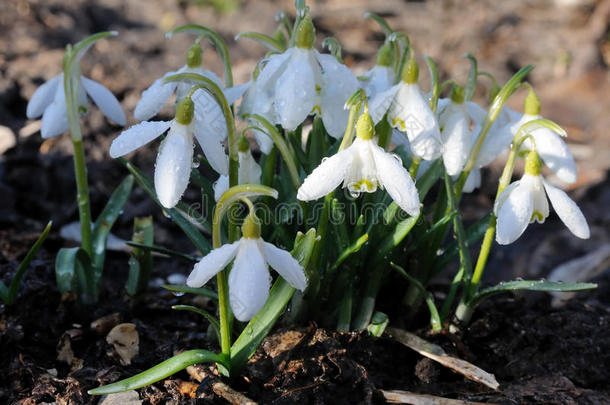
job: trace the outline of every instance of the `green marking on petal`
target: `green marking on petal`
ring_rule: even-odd
[[[316,83],[315,90],[317,94],[320,94],[321,92],[321,87],[317,84]]]
[[[405,128],[405,124],[403,120],[399,118],[394,118],[392,121],[392,125],[393,127],[397,127],[401,130],[404,131],[406,127]]]
[[[532,223],[535,221],[541,224],[544,223],[545,219],[545,216],[541,213],[538,211],[534,211],[530,220],[531,224]]]

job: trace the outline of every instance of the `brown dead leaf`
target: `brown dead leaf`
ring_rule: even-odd
[[[389,391],[381,390],[381,391],[388,403],[393,403],[417,405],[490,405],[487,403],[474,402],[463,400],[459,400],[451,399],[429,395],[419,394],[406,391],[394,390]]]
[[[131,359],[139,354],[139,337],[135,325],[132,323],[124,323],[116,326],[109,332],[106,338],[106,341],[113,346],[120,359],[121,365],[127,365],[131,364]]]
[[[120,323],[121,317],[120,313],[116,312],[102,317],[90,323],[90,328],[100,335],[104,335],[118,324]]]
[[[387,331],[399,342],[425,356],[463,375],[470,380],[483,384],[492,389],[497,390],[499,386],[495,376],[466,361],[447,355],[441,347],[426,341],[415,335],[404,330],[395,328],[388,328]]]

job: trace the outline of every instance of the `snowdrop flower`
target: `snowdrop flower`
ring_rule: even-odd
[[[307,286],[307,281],[303,267],[292,257],[290,253],[263,240],[260,236],[260,222],[252,213],[246,217],[242,229],[242,238],[233,243],[224,245],[212,251],[197,263],[188,278],[186,284],[191,287],[200,287],[207,283],[211,278],[226,267],[230,262],[235,260],[228,279],[230,304],[235,317],[241,321],[247,321],[254,317],[261,309],[268,298],[270,286],[269,266],[278,272],[290,285],[299,290],[304,291]]]
[[[239,161],[238,176],[238,184],[260,184],[260,181],[262,170],[258,163],[254,159],[250,151],[248,139],[243,135],[239,138],[238,145],[238,157]],[[213,187],[215,200],[218,201],[224,192],[229,189],[229,175],[221,175],[214,185]]]
[[[200,103],[189,98],[185,98],[177,105],[175,119],[171,121],[145,121],[122,132],[112,143],[110,149],[111,157],[116,158],[129,153],[155,139],[164,133],[169,129],[168,134],[160,145],[155,167],[154,182],[157,195],[162,205],[167,208],[172,208],[178,203],[188,184],[192,165],[194,141],[193,136],[197,139],[212,168],[222,174],[228,175],[228,158],[224,151],[221,139],[206,131],[204,125],[196,119],[198,108],[202,108]],[[205,90],[198,90],[194,93],[193,98],[202,93]]]
[[[293,131],[311,114],[316,113],[321,116],[327,132],[336,139],[341,138],[347,125],[348,113],[343,107],[345,102],[359,86],[356,77],[346,66],[340,63],[331,55],[318,53],[313,47],[315,39],[315,31],[310,16],[306,15],[302,20],[297,30],[296,46],[292,47],[280,54],[272,55],[256,79],[256,88],[253,92],[254,102],[246,109],[252,113],[264,115],[275,119],[269,122],[279,123],[286,130]]]
[[[373,121],[366,111],[358,120],[356,128],[356,138],[352,145],[329,158],[325,159],[304,181],[297,193],[297,199],[304,201],[315,200],[329,193],[341,183],[355,196],[362,192],[375,192],[378,187],[384,188],[397,204],[406,212],[413,216],[418,215],[420,208],[418,193],[414,183],[406,169],[402,166],[402,162],[394,155],[387,153],[384,149],[377,145],[374,139],[374,128]]]
[[[500,194],[494,206],[494,213],[497,218],[497,230],[496,239],[499,244],[509,244],[515,241],[525,230],[528,224],[535,221],[543,223],[549,213],[549,208],[547,196],[559,217],[572,233],[579,238],[588,239],[591,234],[586,220],[578,206],[569,198],[565,192],[553,186],[544,180],[540,174],[541,161],[537,152],[533,150],[527,155],[525,173],[520,180],[512,183]]]
[[[170,71],[157,80],[147,89],[143,93],[135,108],[134,117],[140,121],[144,121],[148,120],[157,114],[173,94],[176,93],[176,102],[180,101],[186,97],[193,86],[193,83],[181,82],[171,82],[165,83],[164,79],[170,76],[183,73],[193,73],[202,75],[214,82],[219,88],[223,88],[221,80],[214,72],[201,68],[202,58],[202,51],[198,42],[192,45],[187,54],[186,65],[176,71]],[[225,139],[227,134],[226,125],[222,115],[222,111],[212,96],[206,93],[206,103],[205,116],[211,124],[215,123],[219,127],[215,130],[221,131]],[[223,90],[229,104],[233,104],[242,94],[246,87],[242,85],[229,88]]]
[[[269,122],[274,123],[278,122],[271,100],[271,95],[259,87],[257,79],[260,74],[261,64],[257,64],[250,81],[246,83],[247,87],[242,99],[238,112],[239,116],[242,117],[252,114],[257,114],[262,116]],[[261,152],[265,154],[269,154],[273,146],[273,142],[271,138],[262,131],[253,129],[253,134]]]
[[[373,99],[376,95],[390,89],[394,84],[396,75],[393,68],[394,60],[394,53],[391,44],[387,41],[380,49],[377,55],[376,65],[371,69],[358,78],[362,82],[361,85],[365,91],[369,99]]]
[[[439,115],[439,123],[441,127],[442,153],[443,160],[447,173],[451,176],[458,175],[462,171],[470,153],[472,138],[471,124],[464,100],[464,95],[463,88],[456,85],[452,88],[451,99],[441,111]]]
[[[530,139],[526,139],[521,146],[520,152],[526,152],[535,149],[538,153],[547,167],[553,171],[559,179],[567,183],[574,183],[577,179],[577,171],[575,161],[565,143],[558,134],[554,132],[549,128],[543,127],[530,132],[535,144],[534,146]],[[514,136],[522,125],[530,121],[541,118],[540,111],[540,102],[538,97],[534,91],[530,90],[524,104],[524,114],[521,119],[511,126],[511,131]]]
[[[387,114],[387,119],[392,126],[406,133],[414,155],[426,160],[432,160],[438,158],[441,154],[441,137],[438,122],[427,101],[417,85],[418,75],[418,66],[414,58],[410,58],[404,66],[401,81],[389,89],[378,94],[370,100],[369,105],[373,121],[377,123]]]
[[[37,89],[28,103],[26,113],[28,119],[33,119],[42,115],[41,134],[45,139],[59,135],[69,130],[69,123],[64,88],[64,77],[63,73],[46,82]],[[88,110],[87,94],[106,116],[117,124],[122,126],[126,125],[126,117],[117,99],[108,89],[99,83],[80,75],[77,92],[79,109]]]

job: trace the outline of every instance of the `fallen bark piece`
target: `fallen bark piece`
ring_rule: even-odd
[[[143,401],[140,398],[138,392],[131,390],[125,392],[109,394],[105,396],[103,396],[99,404],[100,405],[137,405],[142,404]]]
[[[447,355],[441,347],[432,343],[428,342],[413,334],[401,329],[393,328],[388,328],[387,331],[395,340],[416,351],[420,354],[433,360],[463,375],[467,378],[474,381],[485,385],[494,390],[498,390],[499,386],[495,376],[466,361]]]
[[[381,391],[388,403],[393,403],[417,405],[495,405],[490,403],[471,402],[471,401],[451,399],[429,395],[412,393],[412,392],[396,390],[381,390]]]
[[[244,395],[236,391],[227,385],[221,382],[217,382],[212,385],[212,389],[215,394],[221,397],[231,404],[234,405],[257,405],[257,403],[248,398]]]
[[[121,365],[130,365],[133,357],[137,356],[139,352],[139,336],[136,327],[133,323],[123,323],[114,327],[108,334],[106,338],[107,343],[111,344],[120,358]]]

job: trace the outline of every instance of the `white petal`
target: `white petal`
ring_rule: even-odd
[[[362,83],[362,87],[364,88],[369,99],[373,99],[376,95],[389,89],[393,86],[395,77],[394,71],[391,67],[375,65],[371,70],[362,75],[369,80]]]
[[[420,210],[420,204],[417,190],[414,181],[398,159],[394,156],[386,152],[380,147],[370,142],[377,171],[377,175],[380,182],[392,198],[404,211],[413,216],[418,215]]]
[[[285,70],[278,79],[275,86],[275,95],[273,103],[275,111],[283,128],[292,131],[305,120],[312,111],[318,98],[316,87],[317,83],[315,70],[321,69],[315,63],[312,51],[298,48],[293,51],[292,56]]]
[[[475,163],[476,167],[484,167],[490,163],[504,150],[512,143],[514,135],[510,130],[510,124],[498,127],[494,123],[487,135],[480,150]],[[480,127],[476,127],[474,133],[478,135]]]
[[[144,121],[149,119],[158,113],[173,93],[177,86],[177,82],[164,83],[164,78],[177,73],[178,72],[167,72],[162,78],[158,79],[147,89],[143,92],[140,99],[137,104],[134,112],[134,116],[137,120]]]
[[[307,280],[303,268],[295,258],[287,251],[279,248],[272,244],[261,240],[261,244],[264,257],[268,264],[275,270],[291,285],[295,288],[301,291],[305,290],[307,286]]]
[[[53,102],[44,110],[41,126],[41,136],[46,139],[51,137],[56,136],[68,131],[69,127],[69,123],[65,99],[65,95],[63,87],[63,79],[58,86],[57,86]]]
[[[268,298],[270,286],[270,277],[266,263],[258,246],[258,240],[242,238],[240,241],[240,246],[232,269],[229,275],[229,294],[231,307],[236,318],[241,321],[247,321],[254,317],[260,310]]]
[[[584,239],[588,239],[590,236],[590,230],[586,220],[580,209],[573,200],[571,200],[565,192],[551,185],[545,181],[544,184],[547,194],[555,211],[562,221],[575,236]]]
[[[194,125],[194,134],[206,158],[214,170],[221,175],[228,175],[229,169],[229,164],[228,157],[225,152],[225,149],[220,139],[210,131],[205,130],[200,126]]]
[[[340,64],[333,55],[321,54],[317,57],[322,67],[322,77],[323,81],[322,85],[320,106],[322,119],[326,130],[330,135],[336,139],[341,139],[347,126],[349,111],[344,108],[344,105],[347,100],[358,88],[358,81],[355,76],[347,66]]]
[[[105,87],[99,83],[85,77],[81,76],[81,81],[83,86],[87,93],[104,114],[107,117],[119,125],[124,126],[126,123],[126,118],[119,102],[113,94]]]
[[[474,168],[469,174],[465,183],[463,187],[463,192],[466,193],[470,193],[481,186],[481,170],[479,169]]]
[[[116,158],[131,152],[140,147],[155,139],[165,132],[170,126],[173,121],[144,121],[139,124],[133,126],[121,132],[121,133],[111,144],[109,152],[112,158]]]
[[[206,70],[201,67],[189,68],[188,66],[184,66],[176,73],[191,73],[200,75],[205,77],[213,82],[221,89],[223,88],[222,82],[220,78],[212,71]],[[185,80],[183,81],[179,81],[176,88],[176,100],[179,101],[186,97],[195,84],[195,82],[190,80]]]
[[[161,204],[167,208],[171,208],[175,206],[182,196],[188,184],[192,167],[193,151],[193,142],[189,127],[174,122],[167,136],[160,145],[159,151],[156,162],[154,177],[154,181],[156,193]]]
[[[269,154],[273,146],[273,140],[268,135],[261,131],[255,130],[253,130],[253,134],[261,152],[265,154]]]
[[[421,137],[431,137],[436,139],[440,139],[440,135],[439,126],[435,116],[416,84],[407,84],[400,82],[398,92],[388,112],[388,119],[393,127],[397,127],[406,133],[411,142]]]
[[[204,285],[214,276],[219,272],[228,266],[235,256],[239,245],[239,240],[231,244],[225,244],[218,248],[211,251],[205,256],[195,265],[186,282],[186,285],[192,287],[200,287]]]
[[[300,187],[297,194],[297,199],[304,201],[314,200],[324,196],[337,187],[344,179],[347,171],[353,160],[353,151],[352,146],[328,158],[322,160],[321,164],[309,174]]]
[[[445,114],[441,114],[441,118],[443,129],[441,135],[443,143],[443,159],[447,173],[452,176],[460,173],[462,170],[470,152],[471,142],[470,124],[462,105],[451,103],[445,110]]]
[[[256,81],[257,85],[261,87],[261,89],[273,88],[279,76],[284,70],[295,49],[296,48],[290,48],[283,53],[270,56],[267,62],[263,67]]]
[[[427,137],[422,137],[420,136],[411,142],[410,145],[411,151],[413,155],[421,158],[425,161],[435,160],[441,156],[443,148],[443,146],[440,139],[431,136]]]
[[[474,121],[475,125],[481,125],[487,114],[487,111],[481,107],[477,104],[471,101],[465,101],[464,104],[467,112],[471,119]]]
[[[223,91],[229,105],[234,104],[245,92],[250,86],[250,82],[234,86],[230,88],[225,88]]]
[[[226,139],[228,135],[226,120],[221,108],[212,95],[203,89],[196,90],[192,97],[194,104],[194,124],[197,132],[209,134],[220,141],[222,141]]]
[[[26,112],[27,118],[32,119],[36,118],[42,115],[45,109],[53,102],[57,88],[61,82],[63,84],[63,74],[61,74],[47,81],[43,84],[35,91],[27,105],[27,109]]]
[[[542,128],[533,132],[532,135],[535,141],[537,151],[544,162],[562,181],[569,183],[574,183],[577,179],[577,169],[573,158],[567,146],[560,136],[547,128]]]
[[[497,223],[496,239],[499,244],[509,244],[515,241],[525,230],[530,221],[533,212],[534,204],[532,193],[530,189],[526,184],[519,183],[515,186],[506,188],[500,196],[502,200],[496,207]]]
[[[369,113],[374,123],[377,124],[384,116],[388,111],[399,89],[400,85],[396,85],[382,92],[377,94],[370,99],[369,104]]]
[[[532,193],[533,199],[533,213],[530,222],[544,223],[549,214],[549,209],[547,197],[543,185],[541,176],[537,175],[537,176],[526,174],[524,174],[521,180],[521,184],[528,183]]]
[[[261,168],[256,162],[253,158],[251,153],[249,150],[246,152],[238,152],[239,156],[239,167],[238,174],[239,184],[260,184],[260,180],[262,172]]]
[[[226,192],[229,188],[229,176],[227,175],[221,175],[218,179],[213,185],[214,197],[215,201],[218,201],[224,192]]]

